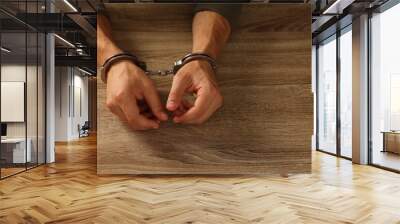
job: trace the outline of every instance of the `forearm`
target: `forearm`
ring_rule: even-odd
[[[227,41],[229,37],[231,30],[229,23],[225,18],[217,13],[210,11],[202,11],[195,14],[193,21],[192,29],[193,35],[193,47],[192,52],[198,52],[205,53],[209,55],[215,59]]]
[[[98,49],[97,58],[97,62],[98,66],[100,66],[109,58],[114,55],[118,53],[121,53],[122,51],[115,43],[112,38],[111,30],[111,26],[109,21],[106,16],[99,14],[97,16],[97,51]]]

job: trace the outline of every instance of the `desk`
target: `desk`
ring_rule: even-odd
[[[25,138],[7,138],[5,139],[1,139],[2,151],[2,157],[6,159],[6,163],[20,163],[31,162],[31,148],[32,142],[30,138],[27,138],[26,142],[28,142],[26,149],[27,149],[25,153]]]
[[[390,152],[398,154],[400,154],[400,131],[385,131],[380,133],[384,134],[383,135],[383,148],[382,152]]]
[[[176,124],[170,121],[161,123],[161,129],[138,132],[133,132],[105,107],[106,97],[106,85],[98,78],[98,98],[97,173],[102,174],[265,174],[302,173],[311,171],[311,136],[313,132],[313,98],[311,90],[311,15],[309,4],[287,4],[283,5],[265,4],[244,4],[229,42],[218,59],[218,72],[216,76],[224,99],[224,105],[203,125],[186,125]],[[169,69],[174,61],[192,50],[192,31],[193,4],[152,4],[106,3],[106,9],[109,13],[115,40],[121,48],[136,55],[147,64],[149,69]],[[164,104],[171,88],[172,76],[152,77]]]

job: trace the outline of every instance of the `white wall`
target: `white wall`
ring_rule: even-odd
[[[22,65],[16,64],[1,65],[1,81],[4,82],[16,81],[21,82],[25,82],[25,77],[26,73],[25,69],[25,64]],[[25,135],[25,127],[24,122],[11,122],[13,123],[8,123],[8,135],[14,137],[24,137]],[[1,110],[5,110],[7,108],[1,108]],[[28,70],[33,69],[28,67]]]
[[[24,102],[20,112],[24,114],[26,113],[26,120],[21,122],[7,122],[7,138],[25,138],[26,135],[29,141],[32,152],[32,161],[35,162],[37,157],[40,163],[44,163],[44,159],[45,141],[44,137],[45,133],[44,98],[44,76],[41,66],[37,67],[35,66],[15,63],[13,64],[3,64],[1,67],[1,82],[24,82],[26,86],[26,108]],[[13,109],[5,107],[1,107],[2,112],[15,113],[17,111],[6,111]],[[2,98],[7,96],[2,95]]]
[[[25,82],[7,82],[1,81],[1,108],[3,108],[1,111],[1,122],[25,122],[24,116],[24,112],[25,104],[24,106],[25,98]]]
[[[85,121],[88,121],[88,78],[81,75],[83,74],[79,72],[77,76],[76,71],[78,70],[75,70],[74,80],[73,84],[74,88],[74,93],[73,91],[74,96],[72,96],[75,102],[74,103],[74,108],[72,108],[72,112],[73,117],[72,122],[72,135],[75,138],[79,137],[78,129],[77,128],[78,124],[83,125]]]
[[[27,68],[28,75],[33,74],[33,70],[36,75],[36,67],[32,66],[29,66],[25,67],[25,64],[21,65],[22,64],[5,64],[1,66],[1,81],[3,82],[11,81],[26,82],[25,78],[26,74],[26,70]],[[7,122],[7,136],[10,137],[25,137],[25,122]],[[30,97],[36,97],[36,89],[34,92],[30,93],[28,91],[27,96]],[[31,122],[33,120],[28,117],[28,122]],[[1,110],[5,110],[7,108],[1,108]],[[30,128],[33,125],[29,125]],[[27,99],[29,101],[33,101],[28,99]],[[29,134],[28,132],[28,136],[29,138]],[[36,119],[35,122],[36,124]]]
[[[25,64],[22,65],[18,64],[10,64],[6,65],[2,65],[1,68],[1,81],[14,81],[25,82],[25,77],[26,73],[25,68]],[[7,123],[7,137],[25,137],[25,122],[10,122],[12,123]],[[1,108],[1,110],[5,110],[7,108]]]
[[[54,112],[55,118],[55,141],[67,141],[68,139],[69,126],[68,122],[69,112],[68,110],[69,106],[68,99],[69,101],[68,91],[70,80],[68,73],[70,68],[64,67],[56,67],[55,70],[55,114]]]
[[[88,119],[88,78],[83,76],[83,73],[74,68],[68,67],[56,67],[55,96],[55,141],[68,141],[79,138],[78,125],[83,125]]]

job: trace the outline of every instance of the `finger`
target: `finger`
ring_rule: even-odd
[[[173,80],[171,90],[169,94],[166,107],[169,111],[173,111],[177,109],[181,103],[181,101],[186,89],[190,86],[190,80],[188,76],[178,74],[176,75],[175,75]]]
[[[173,117],[176,117],[181,116],[186,112],[179,110],[177,110],[173,112]]]
[[[204,89],[200,89],[198,93],[198,97],[196,99],[194,103],[194,106],[190,108],[187,112],[180,116],[174,117],[174,122],[178,123],[182,123],[195,124],[201,123],[209,117],[210,117],[213,112],[214,112],[212,107],[211,109],[213,97],[210,93],[209,95],[209,91],[205,91]]]
[[[174,118],[176,116],[180,116],[182,115],[192,107],[193,107],[193,104],[185,99],[184,98],[181,102],[181,104],[173,113]]]
[[[159,95],[155,87],[154,86],[150,86],[146,88],[144,92],[144,96],[146,100],[148,105],[155,116],[156,117],[160,120],[162,121],[166,121],[168,118],[167,114],[164,112]]]
[[[191,108],[192,106],[193,108],[193,103],[187,100],[182,100],[182,105],[184,109],[185,107],[185,110],[187,110]]]
[[[139,107],[139,112],[142,113],[151,112],[151,110],[147,108]]]
[[[128,100],[121,104],[120,105],[121,108],[124,113],[128,123],[132,128],[136,130],[156,129],[160,126],[159,125],[156,121],[149,119],[139,113],[139,110],[135,100],[135,102],[132,102],[129,97]]]
[[[177,108],[179,109],[176,109],[173,113],[174,118],[176,116],[180,116],[184,114],[187,110],[182,104]]]
[[[107,103],[107,106],[112,113],[116,115],[117,115],[118,118],[122,121],[126,121],[126,118],[120,107],[116,104],[112,103]]]
[[[138,100],[137,103],[137,104],[139,108],[139,110],[141,113],[144,112],[150,111],[150,109],[146,102],[147,101],[142,100]]]
[[[147,118],[148,119],[156,121],[159,125],[160,124],[160,120],[157,119],[152,112],[144,112],[146,113],[141,113],[139,114]]]

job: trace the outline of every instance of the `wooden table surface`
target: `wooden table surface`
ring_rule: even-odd
[[[313,101],[311,89],[311,11],[308,4],[282,5],[253,4],[243,6],[229,42],[218,60],[219,69],[217,77],[224,99],[224,106],[205,124],[198,126],[177,125],[170,122],[161,125],[161,129],[142,132],[132,132],[105,108],[105,85],[98,78],[98,160],[97,169],[99,174],[245,174],[290,173],[309,172],[311,160],[311,140],[313,125]],[[147,62],[149,69],[168,69],[174,61],[191,51],[192,38],[191,33],[192,5],[128,4],[108,4],[106,7],[110,15],[115,39],[123,49],[134,53]],[[164,102],[169,91],[172,77],[154,78]]]

